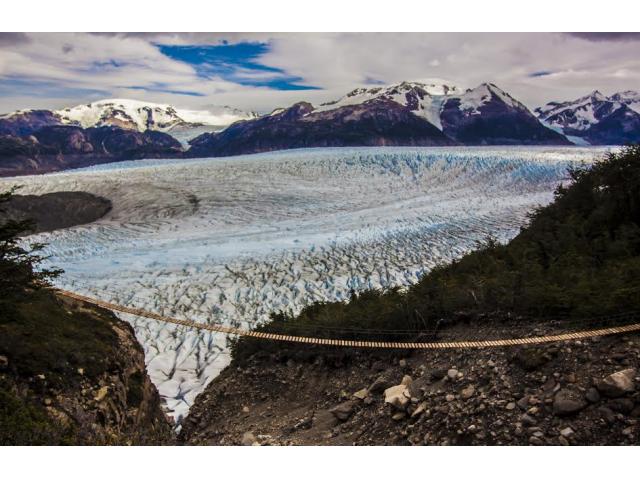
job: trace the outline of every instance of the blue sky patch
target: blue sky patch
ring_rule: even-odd
[[[555,72],[544,70],[542,71],[538,71],[530,73],[528,76],[534,78],[538,77],[542,77],[550,75],[551,75]]]
[[[244,42],[233,44],[224,43],[219,45],[157,45],[161,53],[174,60],[183,62],[193,66],[199,76],[205,79],[219,77],[227,81],[243,85],[261,87],[267,87],[278,90],[309,90],[318,89],[318,87],[301,84],[303,78],[287,74],[284,70],[259,63],[260,57],[267,53],[270,48],[269,43],[258,43]]]

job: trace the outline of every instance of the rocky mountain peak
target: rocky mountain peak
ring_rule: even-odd
[[[607,97],[598,90],[594,90],[588,94],[575,100],[560,102],[555,101],[536,109],[536,113],[539,119],[551,128],[572,137],[576,143],[597,144],[618,144],[633,143],[640,140],[640,94],[632,90],[619,92]]]

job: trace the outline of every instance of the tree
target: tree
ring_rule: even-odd
[[[33,243],[27,246],[20,239],[20,235],[31,230],[33,226],[33,220],[17,220],[7,216],[4,223],[0,224],[0,289],[1,295],[0,302],[8,301],[16,295],[20,295],[28,289],[34,289],[49,285],[49,281],[62,273],[61,269],[43,268],[38,267],[47,258],[40,253],[46,245],[41,243]],[[9,191],[0,193],[0,215],[5,213],[4,206],[10,201],[15,192],[20,187],[13,187]]]

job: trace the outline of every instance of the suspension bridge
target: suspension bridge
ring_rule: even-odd
[[[341,347],[348,347],[386,349],[460,349],[502,347],[539,344],[575,340],[640,331],[640,323],[636,322],[623,325],[600,328],[585,329],[552,335],[533,336],[518,338],[508,338],[481,340],[417,342],[374,341],[333,338],[327,338],[300,336],[265,332],[212,323],[204,323],[163,315],[142,309],[125,306],[63,289],[54,289],[57,295],[113,311],[137,316],[154,320],[160,322],[218,333],[256,338],[261,340]],[[639,320],[638,314],[634,312],[610,318]]]

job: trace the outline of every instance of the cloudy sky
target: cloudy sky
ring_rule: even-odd
[[[193,34],[106,34],[0,33],[0,113],[22,108],[58,108],[105,98],[131,98],[171,104],[181,107],[204,108],[210,105],[228,105],[262,113],[303,99],[315,103],[335,99],[356,87],[389,84],[401,81],[442,81],[468,89],[486,81],[495,83],[532,108],[553,100],[573,99],[597,89],[606,94],[628,89],[640,90],[640,34],[608,33],[592,34],[508,33],[368,34]]]

